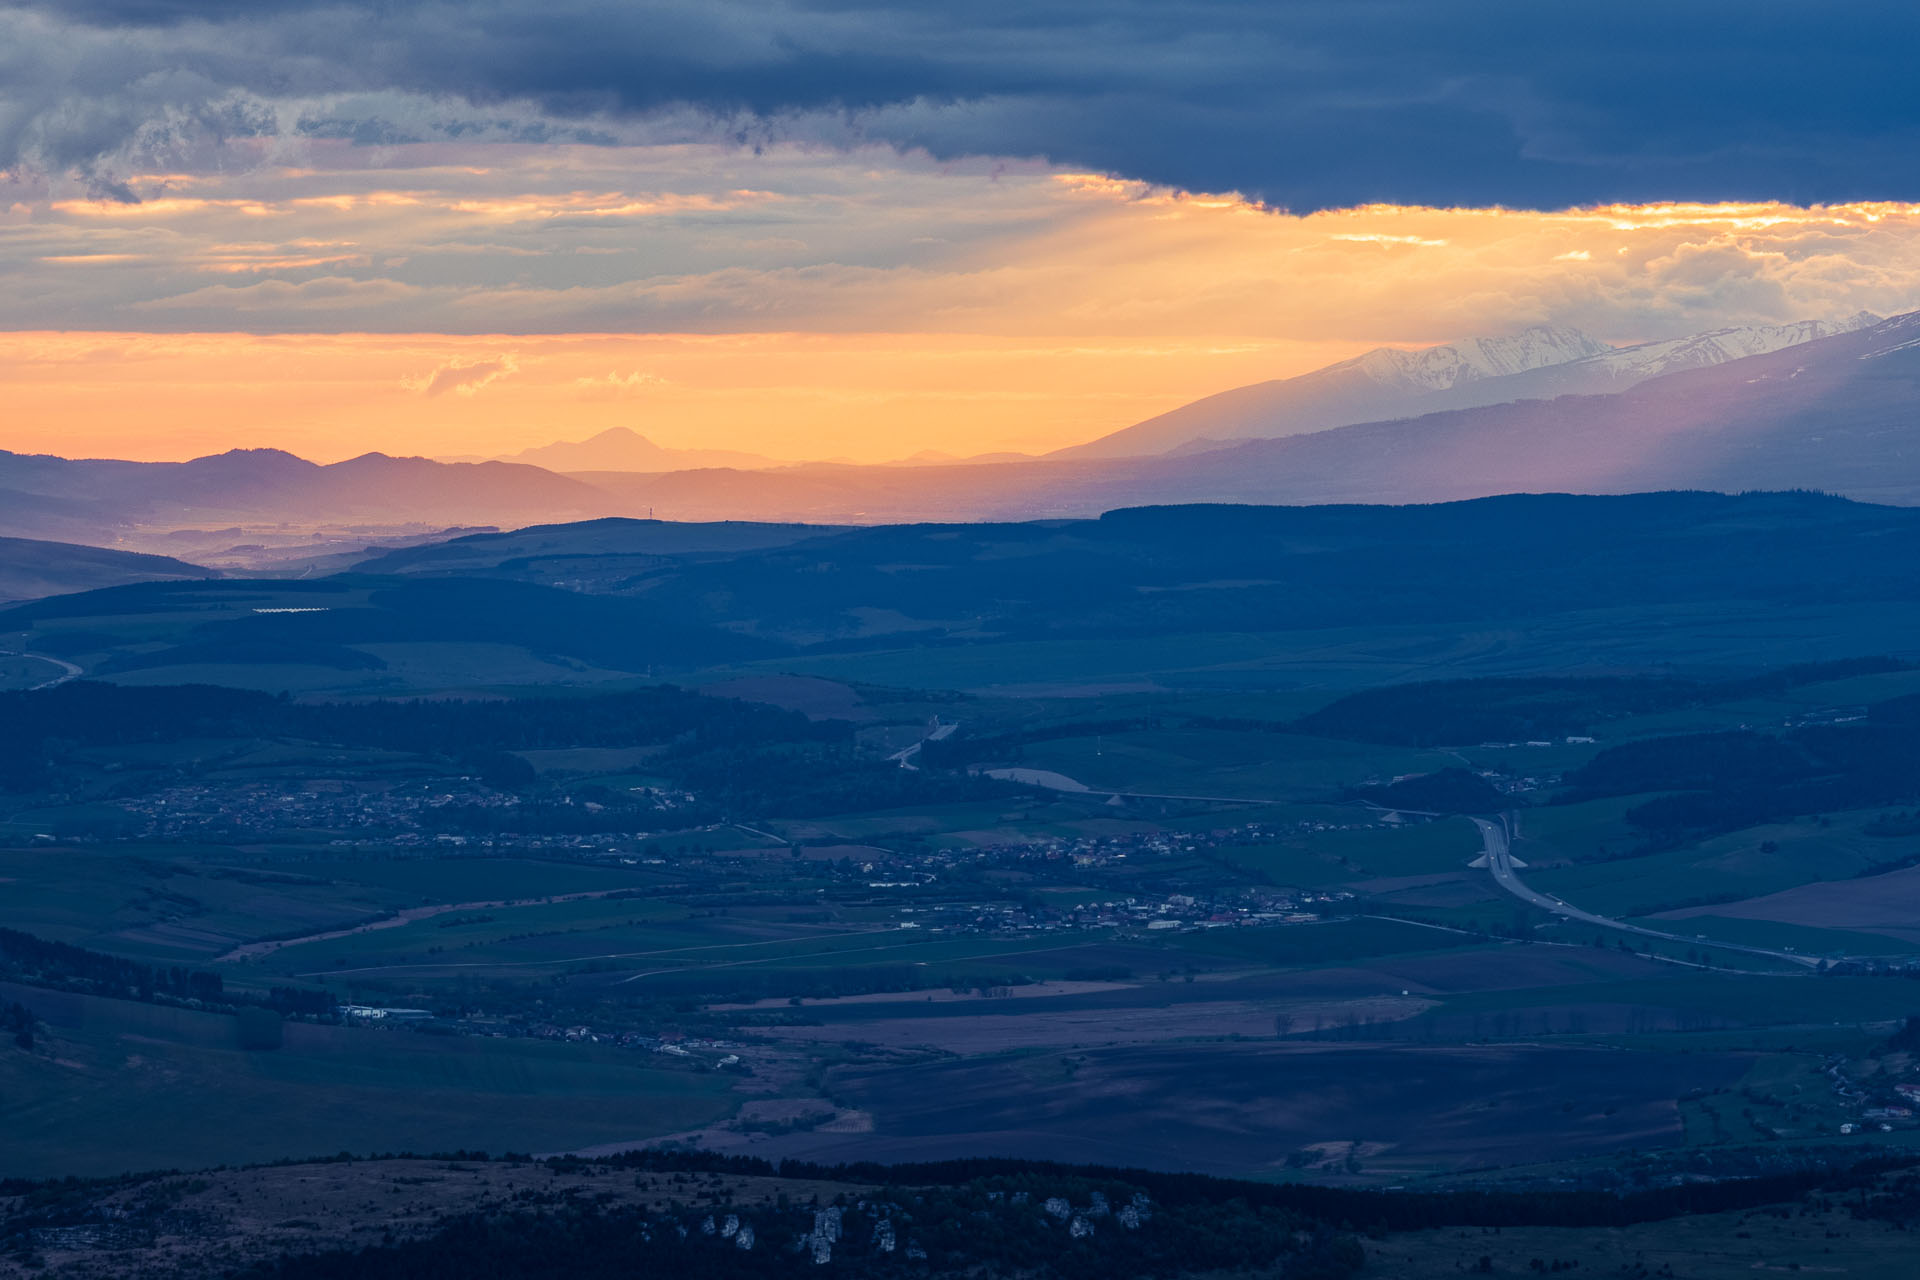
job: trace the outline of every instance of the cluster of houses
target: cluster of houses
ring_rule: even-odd
[[[354,846],[374,842],[399,849],[506,845],[521,851],[599,854],[632,847],[651,833],[638,831],[615,834],[511,833],[501,836],[470,836],[447,832],[446,812],[512,811],[524,803],[519,795],[487,786],[476,779],[461,777],[399,781],[323,778],[245,782],[217,781],[184,783],[114,802],[140,823],[138,838],[157,840],[226,840],[265,837],[288,831],[340,832],[333,845]],[[638,813],[664,815],[659,825],[674,826],[670,814],[695,802],[692,793],[674,789],[631,787]],[[579,807],[588,814],[604,811],[603,804],[582,800]],[[571,805],[574,799],[564,796],[558,803]]]
[[[623,1049],[699,1061],[718,1068],[734,1068],[744,1062],[734,1041],[669,1032],[614,1031],[585,1024],[564,1024],[493,1017],[442,1016],[428,1009],[342,1004],[335,1010],[341,1021],[353,1025],[382,1028],[408,1028],[439,1033],[497,1038],[519,1038],[582,1044],[602,1044]]]
[[[301,783],[189,783],[118,801],[120,807],[145,820],[145,836],[154,839],[221,839],[268,835],[288,829],[378,833],[386,842],[424,844],[433,838],[421,832],[434,811],[448,808],[503,809],[518,804],[518,797],[473,783],[461,784],[442,779],[392,784],[317,779]]]
[[[1380,821],[1337,823],[1311,820],[1292,823],[1255,822],[1200,831],[1137,832],[1105,836],[1052,837],[1028,841],[987,844],[965,851],[944,851],[936,856],[951,862],[964,861],[993,864],[1063,863],[1082,868],[1120,868],[1130,860],[1179,858],[1203,855],[1222,849],[1258,847],[1289,842],[1314,834],[1375,828],[1384,824]]]
[[[1085,902],[1056,908],[1030,903],[938,903],[899,908],[901,927],[954,934],[994,934],[1102,929],[1140,929],[1157,933],[1240,926],[1303,923],[1319,920],[1328,906],[1352,899],[1353,895],[1344,891],[1279,890],[1256,887]]]

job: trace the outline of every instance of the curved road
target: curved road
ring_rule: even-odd
[[[1584,911],[1561,900],[1528,887],[1516,874],[1507,816],[1503,814],[1497,821],[1472,817],[1482,836],[1485,862],[1495,881],[1507,892],[1525,902],[1568,920],[1652,938],[1694,946],[1706,945],[1716,949],[1760,956],[1812,968],[1818,968],[1820,959],[1799,954],[1657,931]]]
[[[28,687],[28,691],[42,690],[54,687],[84,675],[83,669],[77,665],[64,660],[46,655],[19,651],[9,651],[6,655],[41,661],[62,669],[62,674],[54,678]]]

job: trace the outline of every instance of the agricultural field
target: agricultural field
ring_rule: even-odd
[[[903,688],[884,660],[861,664],[858,684],[786,667],[717,669],[698,694],[662,684],[411,703],[219,696],[217,712],[165,702],[139,734],[89,733],[86,708],[44,729],[51,766],[0,804],[0,927],[27,938],[6,977],[38,1027],[32,1050],[0,1048],[0,1119],[19,1124],[23,1173],[84,1171],[116,1105],[157,1115],[137,1151],[188,1143],[184,1081],[206,1080],[257,1121],[303,1089],[322,1100],[298,1125],[198,1126],[187,1149],[210,1161],[292,1156],[324,1135],[326,1148],[604,1150],[631,1143],[840,1160],[996,1151],[1100,1160],[1123,1148],[1156,1167],[1378,1185],[1485,1175],[1528,1161],[1597,1168],[1629,1151],[1824,1141],[1888,1098],[1881,1051],[1920,1004],[1911,978],[1915,802],[1832,806],[1709,830],[1650,825],[1666,790],[1593,793],[1615,750],[1763,720],[1782,736],[1827,731],[1844,697],[1904,697],[1912,675],[1892,668],[1718,696],[1720,672],[1631,686],[1496,684],[1416,696],[1427,746],[1367,739],[1379,717],[1337,688],[1209,686],[1198,666],[1239,651],[1181,647],[1188,682],[1165,670],[1094,699],[1036,666],[1011,679]],[[1482,743],[1447,715],[1599,716],[1541,746]],[[1487,866],[1486,814],[1511,831],[1525,899]],[[1089,788],[1077,793],[988,778],[996,767],[1049,770]],[[273,1009],[279,1046],[240,1049],[234,1028]],[[396,1100],[430,1079],[442,1100],[395,1120]],[[1166,640],[1122,640],[1114,655],[1171,655]],[[1899,1118],[1873,1141],[1901,1145],[1920,1132]],[[963,648],[922,653],[928,661],[986,661]],[[1605,717],[1665,697],[1675,709]]]
[[[43,1053],[0,1052],[0,1098],[8,1099],[6,1159],[11,1169],[63,1176],[281,1159],[320,1152],[440,1149],[526,1150],[588,1142],[615,1129],[636,1137],[674,1132],[729,1110],[726,1079],[615,1049],[520,1040],[433,1036],[289,1022],[281,1044],[271,1049],[242,1049],[233,1016],[60,993],[52,995],[8,985],[0,994],[31,1001],[42,1023]]]
[[[829,1087],[886,1122],[868,1139],[822,1134],[783,1142],[815,1159],[845,1158],[856,1147],[888,1159],[942,1159],[990,1152],[1091,1163],[1129,1162],[1276,1177],[1325,1163],[1332,1177],[1391,1179],[1677,1142],[1685,1137],[1676,1094],[1735,1084],[1750,1066],[1740,1054],[1621,1055],[1600,1049],[1466,1046],[1396,1048],[1220,1043],[1207,1046],[1109,1048],[864,1071],[846,1067],[829,1076]]]
[[[1056,771],[1095,789],[1158,795],[1190,795],[1236,799],[1316,802],[1339,798],[1345,789],[1372,778],[1429,772],[1459,762],[1438,753],[1393,751],[1284,734],[1235,732],[1230,730],[1162,730],[1048,740],[1023,747],[1017,762],[1021,767]]]
[[[0,899],[0,926],[148,960],[191,961],[213,960],[249,943],[328,934],[369,925],[392,926],[400,912],[459,910],[460,904],[626,892],[659,881],[651,869],[481,858],[346,858],[299,847],[262,851],[243,859],[231,849],[201,846],[158,846],[74,851],[44,846],[0,851],[0,869],[7,891]]]
[[[1881,815],[1880,811],[1842,812],[1798,822],[1766,824],[1703,840],[1685,847],[1560,867],[1551,863],[1572,854],[1550,830],[1543,833],[1535,824],[1553,819],[1552,811],[1522,816],[1523,837],[1516,845],[1516,853],[1531,860],[1537,847],[1543,856],[1529,882],[1610,915],[1678,917],[1677,913],[1719,906],[1821,882],[1853,881],[1867,890],[1904,883],[1896,867],[1913,852],[1914,842],[1880,838],[1864,831]],[[1805,923],[1830,927],[1839,919],[1831,914]],[[1612,854],[1628,853],[1630,848],[1601,845]]]

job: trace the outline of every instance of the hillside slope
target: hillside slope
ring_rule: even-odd
[[[28,601],[45,597],[145,581],[164,581],[219,578],[220,572],[171,558],[67,543],[6,537],[0,537],[0,602]]]

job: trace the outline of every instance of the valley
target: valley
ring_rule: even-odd
[[[1625,1159],[1785,1162],[1908,1152],[1919,1139],[1920,1043],[1909,1044],[1920,943],[1908,920],[1920,656],[1900,641],[1907,513],[1804,496],[1506,499],[1443,508],[1122,512],[1091,523],[844,530],[589,523],[392,552],[382,574],[146,584],[51,598],[0,615],[21,652],[59,654],[82,675],[53,684],[25,667],[11,694],[0,825],[2,995],[30,1011],[32,1047],[1,1052],[13,1177],[396,1151],[673,1152],[836,1163],[997,1155],[1363,1186],[1609,1185]],[[1669,591],[1764,536],[1782,551],[1720,580],[1725,606]],[[214,1115],[290,1109],[307,1123],[219,1125]]]

